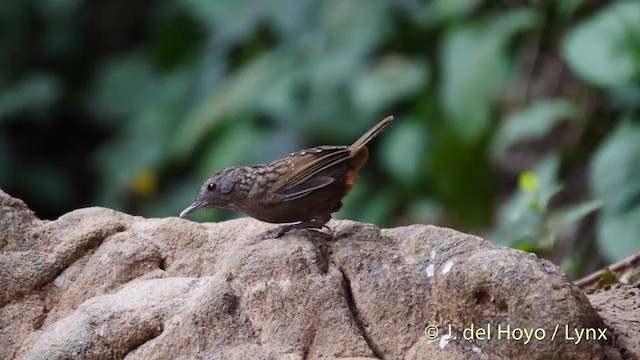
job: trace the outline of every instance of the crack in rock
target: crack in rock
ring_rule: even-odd
[[[363,338],[375,356],[379,359],[384,359],[382,353],[378,347],[368,335],[365,328],[366,326],[364,322],[360,317],[360,312],[356,305],[351,286],[351,282],[350,280],[343,270],[344,269],[339,268],[340,273],[342,274],[343,282],[343,287],[346,293],[346,299],[348,307],[353,318]]]

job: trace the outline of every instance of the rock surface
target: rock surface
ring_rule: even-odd
[[[260,239],[277,226],[250,219],[200,224],[177,218],[145,219],[102,208],[79,209],[52,221],[39,221],[23,202],[0,191],[0,359],[189,359],[313,359],[320,358],[379,359],[632,358],[637,355],[637,339],[615,340],[619,327],[625,327],[620,336],[638,334],[638,321],[631,331],[620,317],[608,316],[606,324],[584,295],[558,267],[533,255],[496,246],[480,238],[448,229],[421,225],[384,230],[350,221],[330,221],[334,236],[289,234],[279,239]],[[607,339],[566,340],[565,329],[606,329]],[[450,325],[456,338],[448,340],[444,335]],[[530,340],[519,330],[536,331]],[[430,331],[429,324],[440,327],[437,335]],[[477,331],[488,326],[490,333]],[[598,301],[599,311],[607,305]]]

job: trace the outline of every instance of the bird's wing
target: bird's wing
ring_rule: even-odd
[[[314,177],[292,188],[288,189],[283,193],[284,197],[283,201],[290,201],[299,199],[307,195],[316,190],[323,188],[331,183],[335,180],[331,177],[327,176],[320,176],[318,177]]]
[[[286,164],[286,174],[282,174],[270,189],[269,193],[291,194],[296,193],[310,189],[307,193],[313,190],[329,185],[334,179],[326,175],[319,177],[331,179],[331,182],[325,179],[325,181],[313,180],[313,178],[329,168],[348,160],[350,156],[350,151],[348,147],[344,146],[336,146],[334,147],[320,147],[308,149],[290,155],[277,161],[279,164]]]

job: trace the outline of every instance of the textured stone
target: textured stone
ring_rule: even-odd
[[[348,221],[330,221],[334,239],[312,231],[309,236],[290,234],[278,239],[261,239],[278,226],[246,218],[220,223],[200,224],[177,218],[145,219],[102,208],[79,209],[52,221],[41,221],[21,202],[0,191],[0,359],[94,359],[117,358],[138,359],[303,359],[330,358],[353,359],[565,358],[618,358],[635,356],[632,350],[623,348],[610,336],[608,340],[581,341],[578,345],[563,338],[550,339],[556,325],[571,328],[603,328],[607,325],[628,326],[622,319],[612,318],[613,323],[606,325],[584,295],[558,267],[533,255],[496,246],[480,238],[449,229],[422,225],[380,230],[374,226]],[[530,341],[498,338],[497,326],[545,330],[545,339]],[[471,326],[494,328],[491,339],[463,339],[464,331]],[[428,324],[440,327],[439,335],[430,340],[423,334]],[[448,341],[442,336],[450,324],[456,338]]]

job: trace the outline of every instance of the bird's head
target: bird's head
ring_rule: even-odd
[[[231,204],[235,180],[235,173],[234,168],[226,168],[210,176],[203,184],[198,191],[195,202],[181,212],[180,217],[184,217],[189,214],[194,212],[202,208],[229,208]]]

